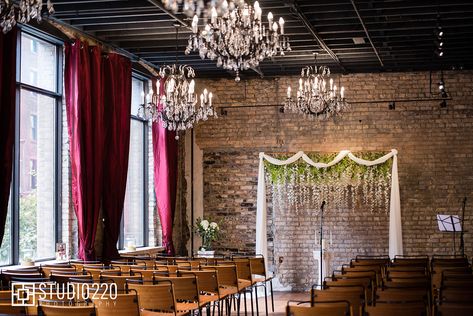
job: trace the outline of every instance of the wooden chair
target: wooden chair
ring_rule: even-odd
[[[65,284],[69,282],[73,279],[74,282],[77,282],[79,280],[83,280],[87,282],[92,279],[92,275],[88,274],[84,274],[80,272],[72,273],[60,274],[55,272],[51,272],[50,279],[51,281],[56,282],[60,284]]]
[[[219,294],[219,286],[217,276],[217,272],[210,270],[191,271],[183,270],[184,271],[179,270],[178,274],[183,276],[187,276],[191,275],[196,277],[198,282],[199,300],[199,306],[207,306],[207,313],[210,314],[210,309],[211,305],[217,308],[218,315],[220,315],[220,304],[218,303],[221,298]]]
[[[167,267],[158,267],[155,269],[151,269],[133,268],[130,270],[130,274],[134,276],[139,275],[145,283],[153,283],[154,277],[157,276],[169,276],[169,273]]]
[[[142,279],[141,275],[136,275],[132,276],[128,275],[110,275],[106,274],[100,276],[100,283],[115,283],[117,288],[118,293],[124,293],[126,290],[126,284],[128,280],[134,280],[142,283]]]
[[[238,313],[240,309],[241,295],[243,293],[245,316],[247,313],[247,306],[246,293],[250,293],[251,312],[253,315],[253,293],[252,274],[250,262],[248,258],[244,258],[240,259],[233,259],[233,263],[235,264],[237,272],[238,286],[238,294],[239,292],[238,301]]]
[[[105,274],[109,276],[112,275],[121,275],[121,270],[118,268],[111,267],[103,268],[91,268],[87,266],[84,266],[84,271],[89,274],[92,275],[93,280],[97,281],[97,283],[100,279],[101,274]]]
[[[360,278],[347,276],[343,277],[336,277],[329,281],[324,281],[324,288],[326,289],[331,287],[358,286],[362,286],[365,290],[365,302],[370,305],[374,299],[375,288],[373,285],[373,280],[370,278],[358,277]]]
[[[375,306],[370,306],[366,307],[366,311],[368,316],[427,316],[426,311],[425,305],[421,302],[416,302],[412,303],[392,304],[378,304]]]
[[[473,305],[471,302],[471,298],[468,303],[464,302],[445,302],[438,305],[437,309],[436,316],[469,316],[473,315]]]
[[[66,304],[64,305],[58,305],[57,303],[51,304],[46,301],[40,300],[38,308],[38,314],[46,316],[62,316],[66,315],[71,316],[95,316],[95,305],[90,305],[84,302],[83,304],[75,305]]]
[[[176,300],[176,310],[179,312],[192,312],[196,310],[201,310],[201,306],[199,300],[198,283],[197,285],[198,280],[195,276],[175,277],[165,277],[159,276],[155,278],[155,283],[158,284],[163,283],[161,282],[167,283],[171,282],[173,286]]]
[[[255,257],[249,258],[250,262],[252,277],[251,281],[255,288],[256,293],[257,292],[258,287],[263,287],[265,295],[265,307],[266,315],[268,315],[267,289],[267,284],[269,281],[270,288],[271,302],[272,312],[274,312],[274,299],[273,286],[272,282],[273,276],[268,276],[266,269],[265,258],[262,256],[257,256]],[[256,303],[257,313],[259,312],[258,299],[256,299]]]
[[[286,315],[289,316],[346,316],[351,316],[350,305],[349,301],[338,301],[324,302],[320,301],[318,302],[314,302],[314,306],[301,306],[300,303],[302,302],[297,302],[289,301],[286,307]],[[291,305],[295,303],[299,305]]]
[[[3,290],[1,291],[0,292],[0,314],[11,314],[15,315],[24,314],[26,309],[22,306],[12,306],[12,294],[11,290]]]
[[[177,315],[181,316],[186,314],[186,312],[177,312],[177,304],[174,293],[173,284],[171,283],[162,282],[162,283],[153,285],[133,284],[135,283],[127,284],[127,289],[136,291],[138,295],[138,300],[141,311],[141,315]]]
[[[125,294],[117,294],[116,298],[107,297],[103,298],[99,295],[91,298],[95,306],[96,316],[138,316],[140,315],[138,303],[138,297],[136,293],[129,293]]]
[[[203,270],[207,270],[216,271],[217,281],[219,285],[219,297],[221,298],[220,302],[225,299],[227,314],[229,314],[232,306],[232,300],[238,292],[238,280],[237,271],[235,265],[220,265],[212,266],[202,266]],[[221,311],[223,306],[221,306]]]
[[[316,290],[314,285],[311,290],[311,305],[314,305],[315,302],[323,301],[327,302],[334,301],[349,301],[351,310],[351,315],[356,316],[362,316],[364,312],[365,304],[364,295],[365,297],[364,288],[360,286],[347,287],[324,290]]]

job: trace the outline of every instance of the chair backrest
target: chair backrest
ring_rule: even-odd
[[[249,258],[251,269],[252,274],[257,275],[265,276],[266,277],[265,261],[264,257],[251,257],[253,258]]]
[[[118,291],[121,292],[125,292],[127,280],[131,280],[142,281],[142,279],[141,275],[136,275],[132,276],[128,275],[101,275],[100,278],[100,282],[103,283],[107,282],[108,283],[115,283]]]
[[[22,306],[12,306],[11,301],[12,303],[12,294],[11,290],[4,290],[0,291],[0,314],[10,314],[17,315],[22,314],[25,312],[25,308]]]
[[[379,304],[375,306],[367,306],[366,311],[369,316],[426,316],[426,309],[424,303],[407,303],[399,304]]]
[[[316,302],[347,301],[351,304],[351,312],[353,316],[362,316],[363,314],[365,303],[364,296],[365,296],[363,287],[352,287],[345,290],[346,291],[330,290],[311,290],[311,303],[313,306]]]
[[[117,294],[116,298],[107,297],[103,298],[99,295],[91,298],[95,306],[96,312],[96,316],[139,316],[139,312],[138,297],[136,293],[129,293],[125,294]]]
[[[469,316],[473,315],[473,305],[470,300],[468,303],[464,302],[453,302],[449,303],[447,302],[439,304],[437,310],[437,316]]]
[[[312,306],[291,305],[291,302],[288,302],[286,309],[286,315],[289,316],[315,316],[313,315],[322,316],[351,316],[350,302],[346,301],[336,301],[334,302],[317,302]]]
[[[235,265],[218,265],[216,266],[207,266],[203,267],[205,271],[206,270],[208,269],[217,271],[217,277],[219,285],[222,286],[238,287],[238,276],[237,272],[236,267]]]
[[[55,305],[44,304],[40,299],[38,310],[40,315],[49,316],[65,316],[63,315],[72,316],[91,316],[95,315],[95,305],[78,305],[76,306],[67,304],[65,305],[61,305],[53,304]]]
[[[121,270],[118,268],[111,268],[103,269],[89,268],[85,266],[84,267],[84,271],[92,275],[92,278],[97,281],[100,279],[100,275],[103,273],[105,273],[108,275],[119,275],[121,274]]]
[[[234,259],[233,261],[236,266],[238,279],[242,279],[251,281],[252,277],[252,272],[250,262],[248,258],[243,258],[241,259]]]
[[[127,284],[127,288],[131,290],[135,290],[138,295],[139,304],[140,308],[154,310],[164,312],[169,312],[176,313],[176,301],[174,293],[173,284],[171,283],[162,282],[162,283],[153,285],[133,284]]]
[[[197,302],[199,301],[199,295],[197,279],[195,276],[171,277],[165,277],[159,276],[155,278],[155,282],[158,284],[165,282],[167,283],[170,282],[173,284],[176,301],[177,300]]]
[[[163,273],[167,276],[168,276],[168,272],[167,267],[160,267],[162,268],[152,269],[141,269],[133,268],[131,269],[130,274],[136,276],[136,275],[140,275],[145,283],[148,282],[153,282],[155,274],[156,275],[160,275],[158,274]]]
[[[380,290],[376,292],[376,296],[375,303],[397,303],[418,302],[422,302],[427,305],[428,301],[428,296],[427,292],[423,290],[413,289],[388,289],[384,290]]]
[[[214,270],[201,270],[199,271],[179,271],[180,274],[184,276],[189,275],[193,275],[197,277],[198,281],[198,288],[199,292],[211,293],[212,294],[219,294],[219,285],[217,277],[217,272]]]
[[[82,280],[92,280],[92,276],[89,274],[80,274],[80,272],[77,272],[77,274],[60,274],[52,273],[50,276],[50,280],[56,282],[60,284],[63,284],[71,281],[71,279],[77,280],[81,279]]]

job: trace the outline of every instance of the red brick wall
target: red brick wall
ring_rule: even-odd
[[[435,221],[436,213],[459,213],[462,197],[467,197],[466,251],[469,256],[473,255],[472,191],[473,187],[473,71],[444,73],[447,92],[453,99],[448,102],[448,108],[440,109],[439,101],[417,102],[396,102],[396,110],[388,110],[388,102],[353,104],[350,110],[335,120],[320,122],[308,119],[296,114],[280,113],[278,107],[228,109],[228,114],[201,124],[196,128],[196,141],[204,153],[204,215],[222,219],[226,237],[217,244],[222,249],[254,251],[255,235],[256,191],[259,152],[295,153],[300,150],[307,152],[337,152],[343,149],[354,151],[388,151],[392,148],[398,149],[404,252],[409,255],[440,253],[451,254],[452,244],[451,235],[439,233]],[[294,214],[285,218],[272,215],[269,193],[269,227],[270,248],[275,250],[277,273],[284,274],[284,283],[300,289],[317,281],[317,268],[312,257],[314,232],[318,222],[316,217]],[[331,210],[328,205],[327,224],[333,231],[333,269],[358,254],[370,254],[387,253],[388,214],[381,212],[373,214],[366,210]],[[339,79],[346,89],[346,97],[350,102],[430,97],[429,72],[412,73],[359,74],[343,76]],[[283,104],[288,82],[295,88],[298,77],[285,77],[277,79],[256,79],[237,83],[230,79],[200,82],[214,92],[216,106]],[[437,97],[439,73],[432,73],[432,91]],[[307,277],[302,277],[299,268],[305,265]],[[274,229],[278,232],[273,246],[272,240]]]

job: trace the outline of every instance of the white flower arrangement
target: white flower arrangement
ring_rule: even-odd
[[[202,250],[211,250],[211,248],[212,242],[218,240],[220,234],[220,230],[219,225],[215,222],[210,222],[207,220],[198,218],[196,221],[195,231],[201,236],[202,240]]]

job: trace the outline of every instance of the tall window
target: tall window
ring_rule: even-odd
[[[128,173],[126,192],[123,216],[122,242],[125,247],[129,244],[133,244],[138,247],[147,245],[147,217],[148,197],[147,199],[148,181],[147,173],[148,143],[148,126],[147,122],[137,117],[137,113],[139,105],[144,103],[145,88],[145,80],[133,77],[132,80],[132,95],[130,137],[130,147]]]
[[[0,250],[0,264],[15,264],[26,258],[37,260],[54,258],[57,229],[56,224],[58,206],[58,179],[59,161],[57,157],[60,150],[61,136],[59,123],[62,92],[61,47],[56,43],[41,39],[24,31],[19,33],[20,41],[17,67],[17,88],[18,92],[16,120],[17,132],[15,139],[15,148],[14,173],[5,238],[8,242],[3,244]]]

